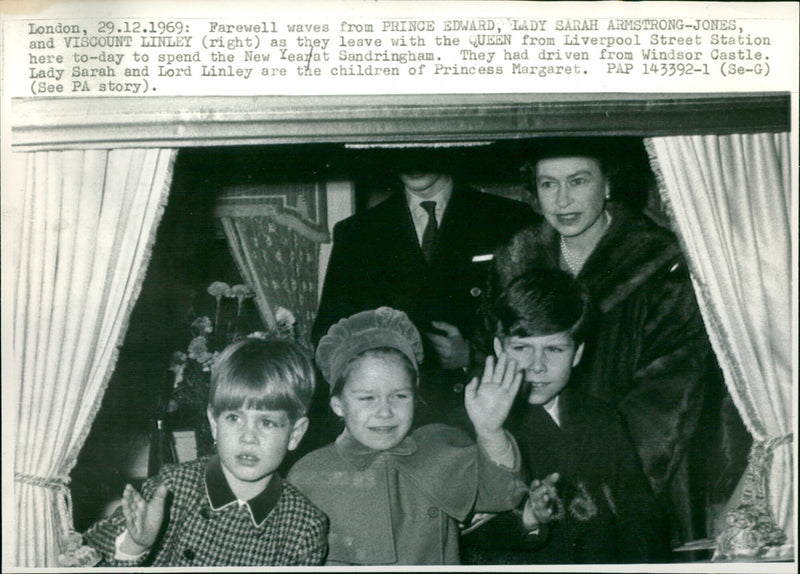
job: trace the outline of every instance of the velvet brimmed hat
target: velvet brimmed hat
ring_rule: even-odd
[[[333,387],[352,358],[366,350],[384,347],[394,348],[404,354],[416,369],[423,358],[423,348],[419,332],[404,312],[387,307],[381,307],[376,309],[357,313],[334,324],[321,339],[316,350],[316,362],[329,385]]]

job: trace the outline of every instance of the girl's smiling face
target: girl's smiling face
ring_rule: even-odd
[[[351,366],[345,382],[340,393],[330,399],[331,408],[336,414],[344,419],[345,425],[352,436],[364,445],[376,450],[387,450],[399,444],[411,429],[414,413],[414,396],[415,378],[407,363],[399,356],[391,354],[368,354],[356,359]]]

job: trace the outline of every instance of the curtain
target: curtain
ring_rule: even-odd
[[[319,243],[329,240],[324,186],[316,184],[286,184],[282,185],[233,188],[221,194],[216,213],[221,219],[232,254],[245,281],[253,288],[258,309],[267,329],[274,329],[277,322],[276,316],[281,308],[291,311],[295,318],[295,336],[298,343],[309,349],[312,347],[310,334],[317,308],[319,253]]]
[[[726,508],[724,530],[717,536],[717,557],[752,556],[782,557],[793,552],[794,529],[793,500],[793,459],[792,300],[791,296],[792,238],[797,237],[797,228],[791,217],[790,143],[788,133],[743,135],[663,137],[645,141],[664,197],[691,265],[694,284],[707,329],[724,374],[729,393],[754,440],[747,470]]]
[[[21,168],[9,203],[4,200],[4,240],[20,247],[3,265],[4,301],[9,304],[10,329],[4,331],[10,341],[11,374],[3,380],[13,386],[14,407],[4,408],[4,417],[14,417],[6,427],[15,430],[14,452],[15,546],[17,567],[50,567],[89,564],[95,560],[91,548],[81,546],[81,536],[73,531],[69,478],[112,373],[129,316],[140,289],[157,228],[165,204],[176,151],[125,149],[45,152],[12,155]]]

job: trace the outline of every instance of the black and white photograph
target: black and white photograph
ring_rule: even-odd
[[[8,571],[128,568],[324,570],[335,566],[372,571],[789,572],[796,571],[798,327],[798,4],[786,2],[567,2],[365,1],[307,2],[58,2],[36,5],[0,1],[2,186],[3,568]]]

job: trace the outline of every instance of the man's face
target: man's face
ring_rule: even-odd
[[[568,383],[573,368],[580,360],[583,350],[583,343],[576,348],[572,335],[567,331],[549,335],[522,337],[510,336],[501,341],[498,337],[494,339],[494,349],[497,356],[504,351],[510,358],[515,360],[523,372],[523,385],[529,392],[527,401],[531,404],[549,405]]]
[[[408,192],[425,199],[432,197],[441,189],[441,184],[445,181],[446,176],[442,174],[432,173],[422,173],[411,171],[407,171],[399,176],[405,188]]]
[[[544,217],[559,234],[568,237],[579,236],[594,226],[602,225],[601,215],[605,207],[605,199],[609,189],[609,183],[602,171],[599,163],[595,158],[578,156],[542,159],[536,163],[535,180],[538,200]]]

